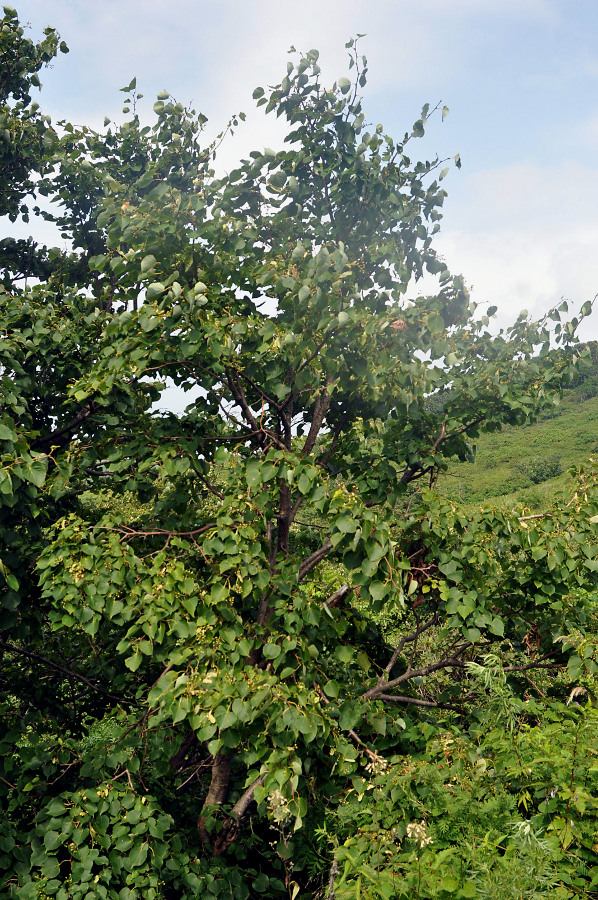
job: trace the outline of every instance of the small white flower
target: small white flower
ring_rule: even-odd
[[[411,823],[407,825],[407,836],[411,839],[418,845],[420,849],[432,843],[432,838],[427,835],[426,824],[423,820],[419,823]]]
[[[280,790],[276,789],[270,793],[267,803],[269,812],[274,821],[280,824],[283,824],[291,818],[292,814],[288,806],[288,802]]]
[[[387,771],[388,767],[387,761],[382,757],[374,753],[370,753],[370,761],[366,764],[365,768],[367,772],[373,775],[381,774]]]

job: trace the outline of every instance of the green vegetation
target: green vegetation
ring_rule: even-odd
[[[40,141],[21,155],[19,140],[32,121],[28,90],[59,45],[53,31],[39,47],[26,40],[14,10],[6,6],[0,29],[2,136],[17,167],[0,173],[0,212],[14,214],[14,198],[45,196],[71,250],[14,247],[2,260],[0,378],[0,894],[14,900],[92,900],[414,898],[571,898],[598,894],[598,736],[595,707],[598,666],[598,496],[592,464],[579,470],[565,500],[548,503],[541,513],[453,502],[434,489],[443,473],[467,459],[484,434],[519,434],[553,410],[561,389],[592,370],[592,348],[577,344],[575,329],[592,304],[568,321],[566,303],[537,323],[524,316],[496,335],[433,248],[444,196],[442,163],[412,161],[411,147],[427,126],[429,107],[399,141],[367,123],[360,96],[368,67],[351,40],[349,77],[322,86],[316,50],[297,57],[278,87],[253,92],[258,104],[287,124],[283,150],[257,150],[222,179],[211,168],[216,146],[203,144],[204,118],[161,93],[150,125],[138,120],[136,81],[126,87],[125,121],[98,132],[65,124],[59,135],[35,112]],[[533,482],[555,472],[564,456],[554,444],[521,458],[518,477]],[[161,412],[156,404],[169,380],[195,398],[181,415]],[[436,293],[407,301],[408,289],[425,271],[439,278]]]
[[[489,501],[512,507],[520,503],[536,510],[544,509],[569,483],[568,469],[587,464],[589,458],[598,453],[598,398],[596,394],[595,364],[593,362],[580,382],[565,388],[560,404],[540,416],[539,420],[522,427],[506,427],[500,433],[482,434],[476,441],[475,462],[456,462],[445,476],[441,476],[439,487],[444,495],[460,502],[474,504]],[[588,349],[595,351],[592,344]]]

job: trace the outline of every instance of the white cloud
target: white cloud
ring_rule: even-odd
[[[445,228],[437,244],[453,271],[462,272],[473,289],[473,297],[477,302],[498,305],[501,324],[510,320],[523,308],[539,316],[563,297],[570,299],[573,307],[578,307],[598,293],[598,223],[595,212],[598,207],[598,170],[571,162],[564,162],[553,166],[521,165],[477,173],[471,176],[461,188],[463,194],[455,208],[449,202]],[[598,338],[598,321],[590,321],[584,327],[584,337]]]
[[[326,77],[333,78],[344,71],[346,63],[345,41],[360,32],[368,33],[362,48],[373,61],[370,84],[373,91],[391,87],[395,91],[415,88],[422,97],[439,83],[450,83],[456,72],[462,71],[471,49],[470,24],[510,19],[543,22],[555,17],[555,4],[549,0],[469,0],[401,0],[303,0],[300,7],[277,0],[202,0],[179,0],[167,6],[160,0],[104,0],[97,4],[75,3],[70,0],[21,0],[21,18],[32,20],[36,30],[49,22],[57,27],[71,48],[71,57],[56,64],[70,75],[71,97],[64,90],[62,116],[79,109],[83,95],[92,114],[97,103],[106,104],[109,93],[126,83],[136,73],[149,94],[166,87],[184,102],[191,98],[221,119],[246,104],[255,83],[278,81],[284,72],[286,52],[291,44],[303,51],[315,46],[321,50]]]
[[[598,206],[598,169],[573,160],[565,160],[551,165],[525,163],[475,172],[470,175],[464,174],[462,183],[454,186],[460,195],[457,213],[460,222],[474,221],[476,229],[485,231],[541,224],[544,228],[566,234],[570,228],[596,221],[596,210]]]
[[[248,121],[221,150],[220,167],[231,168],[250,148],[279,145],[283,132],[279,122],[254,111],[250,93],[256,84],[271,85],[283,76],[289,47],[320,49],[325,80],[331,80],[346,70],[345,40],[359,32],[368,33],[362,45],[371,62],[368,99],[390,129],[402,128],[418,113],[420,100],[435,96],[441,84],[450,104],[466,110],[470,97],[462,92],[464,83],[476,77],[476,40],[507,23],[511,29],[521,22],[534,29],[533,35],[552,34],[569,23],[570,7],[561,0],[342,0],[305,0],[299,5],[272,0],[178,0],[166,6],[161,0],[106,0],[92,5],[70,0],[20,0],[21,19],[31,18],[36,35],[47,22],[56,25],[73,50],[45,76],[44,106],[57,117],[100,122],[105,112],[116,117],[120,104],[116,90],[136,74],[148,108],[153,94],[165,87],[184,102],[191,100],[211,117],[210,135],[224,125],[232,112],[246,109]],[[544,167],[532,162],[541,153],[531,132],[526,157],[530,163],[461,175],[450,182],[445,224],[438,243],[453,270],[464,272],[478,300],[496,304],[509,319],[523,307],[539,312],[565,295],[580,304],[598,290],[598,218],[598,172],[593,166],[567,161]],[[562,86],[574,75],[581,85],[597,77],[598,64],[588,48],[574,58],[570,52],[537,68],[538,77],[557,77]],[[569,142],[573,152],[598,147],[598,118],[579,123]],[[473,129],[473,124],[462,111],[460,121]],[[508,90],[499,102],[510,104]]]

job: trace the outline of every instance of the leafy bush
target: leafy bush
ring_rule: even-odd
[[[493,684],[490,690],[491,701],[479,711],[480,724],[467,735],[453,727],[443,732],[430,727],[425,747],[418,753],[364,761],[361,775],[354,778],[347,794],[327,824],[326,838],[335,849],[335,895],[342,900],[360,895],[365,900],[418,897],[422,900],[446,900],[450,897],[513,900],[524,898],[568,898],[598,895],[598,714],[592,706],[576,707],[555,703],[546,706],[529,700],[522,704]],[[516,715],[509,723],[509,710]]]
[[[551,455],[542,457],[532,457],[525,461],[518,462],[515,467],[517,471],[522,472],[533,484],[539,484],[549,479],[556,477],[562,473],[563,469],[560,456],[552,453]]]

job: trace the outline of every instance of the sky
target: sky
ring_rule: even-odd
[[[369,79],[363,95],[367,120],[400,138],[419,116],[423,103],[448,105],[449,117],[431,119],[425,137],[411,149],[412,158],[461,157],[462,169],[452,167],[445,181],[448,196],[436,246],[453,272],[463,274],[477,303],[498,306],[500,325],[512,321],[523,308],[538,316],[565,297],[577,308],[598,293],[598,2],[594,0],[341,0],[169,0],[13,0],[22,22],[31,25],[30,36],[37,38],[47,24],[56,27],[71,49],[42,74],[41,108],[54,119],[101,127],[106,114],[117,122],[122,116],[122,88],[135,76],[142,94],[141,113],[149,119],[155,95],[162,89],[209,117],[208,135],[220,132],[234,112],[245,111],[248,119],[222,148],[219,165],[226,171],[251,150],[281,144],[280,124],[254,107],[253,87],[278,84],[286,72],[289,47],[319,50],[324,82],[347,74],[347,39],[361,33],[359,48],[369,59]],[[584,339],[598,339],[598,310],[582,329]]]

